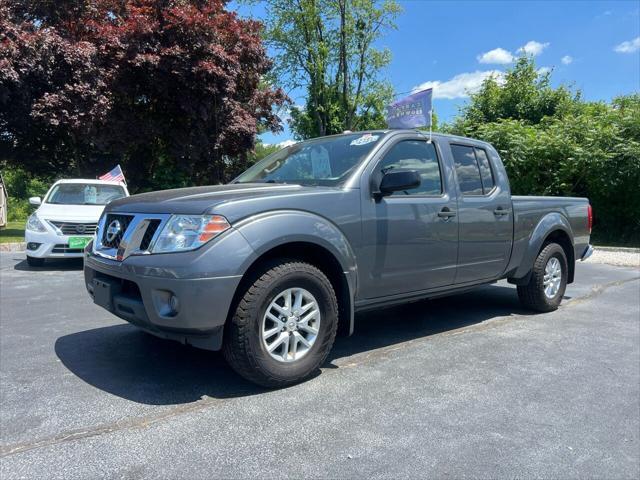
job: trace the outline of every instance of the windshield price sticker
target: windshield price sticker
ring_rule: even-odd
[[[87,185],[84,189],[84,203],[87,204],[96,204],[97,202],[97,189],[96,187],[91,185]]]
[[[356,139],[351,141],[350,144],[352,146],[360,146],[375,142],[378,140],[379,136],[378,135],[366,134],[365,134],[360,137]]]

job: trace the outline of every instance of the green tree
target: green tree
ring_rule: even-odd
[[[567,112],[580,101],[580,92],[573,92],[568,88],[564,86],[553,88],[550,83],[551,79],[551,71],[538,71],[534,61],[531,57],[523,56],[518,58],[513,68],[507,71],[502,78],[491,76],[486,79],[478,92],[470,96],[470,101],[462,110],[461,114],[454,123],[454,129],[459,132],[472,133],[477,126],[490,122],[494,122],[505,119],[521,120],[529,124],[539,124],[543,118],[553,116],[561,116]]]
[[[634,94],[615,98],[611,103],[583,101],[580,94],[564,86],[553,88],[550,84],[550,73],[538,73],[532,58],[519,58],[513,69],[505,74],[503,81],[493,78],[488,79],[462,110],[461,114],[446,130],[452,133],[480,138],[493,144],[499,152],[508,172],[513,193],[523,195],[560,195],[588,197],[594,208],[595,215],[594,236],[596,241],[640,245],[640,121],[640,95]]]
[[[393,98],[393,90],[389,82],[379,79],[379,73],[390,61],[390,51],[376,48],[373,44],[388,30],[395,27],[395,19],[400,11],[399,5],[393,0],[267,0],[268,7],[265,33],[266,41],[277,53],[275,59],[275,73],[282,83],[291,89],[303,89],[306,93],[306,102],[303,108],[292,108],[291,113],[291,126],[296,138],[306,138],[338,133],[343,131],[384,127],[385,106]]]
[[[0,0],[0,157],[8,166],[21,167],[35,175],[80,175],[92,177],[121,164],[133,191],[176,186],[225,182],[229,177],[228,158],[244,158],[253,147],[259,129],[281,130],[275,110],[285,102],[284,92],[269,85],[265,79],[272,65],[261,37],[262,25],[254,20],[242,19],[227,9],[226,0]]]

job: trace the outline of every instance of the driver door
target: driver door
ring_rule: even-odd
[[[398,141],[386,150],[370,172],[369,177],[374,186],[379,184],[384,173],[392,169],[416,170],[420,174],[421,184],[416,188],[382,197],[372,195],[372,188],[363,193],[362,210],[363,244],[358,260],[360,275],[359,296],[364,299],[376,298],[424,290],[453,284],[456,271],[458,244],[458,225],[455,195],[451,198],[437,146],[422,139],[407,139]]]

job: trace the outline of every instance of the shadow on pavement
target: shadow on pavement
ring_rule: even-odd
[[[26,258],[18,262],[13,268],[20,271],[31,271],[35,272],[40,271],[58,271],[83,270],[83,258],[61,258],[59,259],[46,259],[44,265],[40,267],[33,267],[28,265]]]
[[[220,352],[210,352],[183,346],[175,342],[156,338],[126,324],[83,331],[61,337],[55,343],[56,354],[67,368],[81,379],[99,389],[135,402],[156,405],[188,403],[198,400],[204,395],[216,398],[224,398],[257,394],[266,391],[241,378],[226,364]],[[335,361],[341,358],[483,322],[495,317],[524,312],[519,305],[514,288],[492,285],[466,294],[364,313],[357,316],[355,334],[348,338],[338,338],[325,368],[339,368]]]

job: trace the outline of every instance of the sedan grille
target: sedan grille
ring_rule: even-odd
[[[83,253],[84,249],[74,248],[69,248],[69,244],[56,244],[52,250],[52,253]]]
[[[55,227],[59,230],[65,235],[93,235],[97,227],[97,223],[69,222],[55,221],[49,220],[49,223]]]

